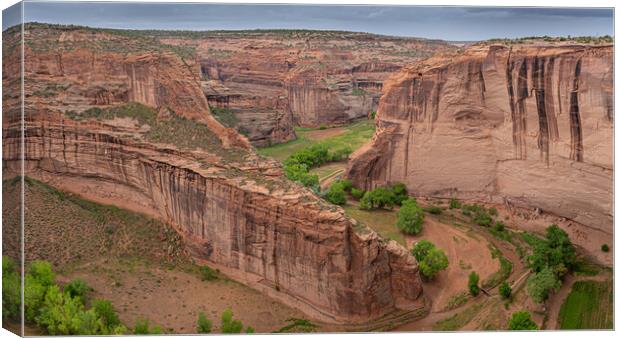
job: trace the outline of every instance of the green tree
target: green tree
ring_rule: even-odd
[[[527,283],[527,289],[528,293],[536,303],[541,303],[548,298],[549,294],[552,290],[556,290],[561,286],[561,282],[558,279],[555,272],[550,268],[547,267],[529,277]]]
[[[418,262],[421,262],[428,254],[431,250],[435,248],[434,244],[427,240],[419,240],[414,246],[411,250],[411,254],[415,257]]]
[[[212,328],[212,322],[206,318],[204,312],[200,312],[198,317],[197,328],[197,332],[200,333],[210,333]]]
[[[422,275],[429,279],[433,279],[440,271],[445,270],[448,266],[448,261],[447,257],[443,251],[436,248],[432,248],[424,258],[419,264],[420,271]]]
[[[575,250],[568,236],[564,231],[554,224],[548,227],[546,231],[546,240],[539,241],[535,244],[533,252],[527,259],[529,267],[536,273],[548,268],[554,271],[558,277],[562,277],[570,268],[574,267],[575,261]]]
[[[508,283],[508,282],[505,281],[501,283],[499,287],[499,292],[500,296],[504,299],[506,299],[510,298],[512,293],[512,289]]]
[[[407,188],[405,184],[399,182],[391,186],[391,191],[393,195],[394,201],[393,203],[397,205],[401,205],[403,201],[407,200],[409,198]]]
[[[535,322],[531,318],[530,312],[525,311],[520,311],[513,313],[509,322],[509,330],[537,330],[538,328]]]
[[[19,275],[16,270],[16,265],[10,257],[6,256],[2,256],[2,272],[3,270],[2,279],[2,313],[3,319],[10,318],[16,319],[20,317],[21,309],[21,280]]]
[[[401,207],[398,211],[397,216],[397,227],[402,231],[408,234],[418,234],[422,230],[422,226],[424,219],[424,213],[421,207],[418,206],[415,199],[410,198],[403,201]]]
[[[27,274],[24,281],[24,302],[25,306],[24,311],[25,319],[30,322],[33,322],[38,314],[41,307],[45,299],[46,293],[49,287],[44,285],[37,279],[31,275]]]
[[[40,260],[36,260],[31,263],[27,273],[34,278],[41,284],[45,286],[50,286],[55,284],[55,275],[49,262]]]
[[[150,324],[148,319],[139,319],[134,326],[133,333],[136,334],[160,334],[163,332],[162,328],[158,325],[153,326],[155,327],[150,328]]]
[[[48,288],[43,305],[40,311],[40,315],[36,317],[37,324],[46,330],[50,335],[68,335],[79,334],[77,324],[80,322],[74,321],[83,310],[83,304],[77,299],[70,297],[68,294],[61,292],[58,286],[54,285]]]
[[[72,297],[78,298],[83,303],[88,292],[92,290],[86,283],[86,282],[81,279],[74,279],[68,284],[64,287],[64,292],[68,293]]]
[[[243,328],[243,324],[239,321],[233,319],[233,311],[229,308],[222,313],[221,320],[221,327],[222,333],[240,333]]]
[[[334,183],[333,183],[328,190],[325,196],[326,199],[331,203],[337,205],[343,205],[346,203],[346,199],[345,186],[339,181]]]
[[[601,250],[604,252],[609,252],[610,250],[609,246],[607,244],[603,244],[601,247]]]
[[[475,271],[472,271],[469,275],[468,285],[469,291],[472,296],[476,296],[478,295],[480,291],[479,282],[480,277],[479,276]]]

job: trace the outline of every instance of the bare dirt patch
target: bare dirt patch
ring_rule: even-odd
[[[232,280],[222,279],[211,281],[203,281],[197,275],[176,269],[170,270],[157,266],[106,264],[87,264],[59,277],[59,281],[68,281],[74,278],[82,278],[95,290],[91,297],[110,299],[118,311],[121,321],[127,325],[133,325],[137,320],[148,318],[152,323],[157,324],[176,333],[196,333],[196,323],[199,312],[204,312],[207,318],[213,322],[213,332],[219,332],[221,314],[226,308],[231,308],[234,314],[234,318],[239,320],[246,326],[251,326],[258,332],[271,332],[288,324],[287,319],[305,317],[301,312],[277,302],[258,292]]]

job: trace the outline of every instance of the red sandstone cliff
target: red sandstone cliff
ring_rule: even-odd
[[[569,231],[573,240],[593,254],[600,256],[600,246],[612,235],[613,119],[613,47],[573,45],[555,46],[517,45],[511,48],[503,46],[477,46],[456,57],[435,57],[406,68],[392,76],[385,84],[377,119],[378,130],[371,144],[354,154],[347,173],[356,186],[367,189],[392,182],[405,182],[412,193],[428,196],[474,198],[530,208],[540,208],[545,212],[559,216],[558,222]],[[608,256],[598,257],[610,264]]]
[[[308,190],[283,178],[279,163],[256,155],[245,139],[232,130],[221,126],[211,115],[192,64],[167,47],[130,36],[58,32],[38,28],[25,31],[24,121],[21,120],[19,67],[20,63],[19,34],[5,30],[3,124],[3,172],[6,178],[20,173],[21,126],[24,126],[25,174],[102,203],[111,204],[159,217],[174,226],[184,238],[195,258],[216,266],[232,277],[323,320],[342,322],[366,322],[396,311],[415,309],[422,290],[416,261],[405,249],[347,218],[342,210],[324,202]],[[29,216],[26,208],[25,227]]]

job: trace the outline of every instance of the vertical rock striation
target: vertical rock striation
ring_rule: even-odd
[[[534,208],[571,220],[565,224],[576,224],[570,231],[574,239],[594,254],[600,254],[601,236],[610,236],[612,230],[613,124],[609,104],[613,96],[612,69],[613,47],[576,45],[553,46],[529,45],[508,47],[496,46],[474,46],[456,58],[435,57],[403,70],[386,81],[379,109],[376,134],[371,144],[355,153],[347,174],[357,186],[367,189],[397,181],[406,183],[411,192],[421,195],[449,197],[474,198]]]

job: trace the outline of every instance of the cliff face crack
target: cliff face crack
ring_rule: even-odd
[[[545,60],[535,56],[532,74],[534,86],[533,91],[535,92],[539,126],[538,141],[538,148],[540,149],[541,155],[548,167],[549,164],[549,132],[548,119],[546,110],[545,89]]]
[[[579,108],[579,85],[581,69],[581,58],[577,60],[575,67],[572,89],[570,93],[570,109],[569,113],[570,119],[571,148],[570,157],[571,159],[579,162],[583,162],[583,147],[581,119]]]

